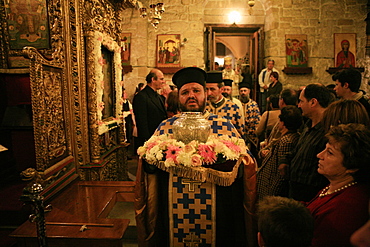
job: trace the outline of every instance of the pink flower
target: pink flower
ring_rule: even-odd
[[[169,145],[166,152],[165,151],[166,155],[166,159],[172,159],[177,165],[178,163],[177,158],[178,154],[181,150],[181,148],[177,146],[171,145]]]
[[[197,154],[196,154],[191,157],[192,165],[193,166],[198,167],[196,166],[200,166],[202,165],[201,156]]]
[[[241,148],[233,143],[233,142],[226,140],[221,140],[221,142],[225,144],[228,148],[237,153],[240,153],[241,152]]]
[[[216,160],[216,154],[213,150],[211,146],[204,144],[200,144],[198,148],[198,154],[202,157],[205,163],[210,164],[214,163]]]
[[[196,151],[196,143],[197,142],[193,141],[191,142],[187,144],[186,144],[184,149],[186,153],[195,153]]]
[[[158,144],[156,141],[155,142],[151,142],[147,144],[147,147],[148,151],[152,149],[152,148]]]
[[[98,62],[101,66],[102,65],[106,64],[106,60],[102,57],[101,56],[98,60]]]
[[[104,107],[104,102],[100,102],[98,106],[98,108],[102,111],[103,110],[105,106]]]

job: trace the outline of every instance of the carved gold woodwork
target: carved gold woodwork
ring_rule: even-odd
[[[47,196],[52,194],[61,189],[62,186],[55,186],[62,181],[66,182],[74,180],[77,177],[76,166],[72,150],[72,142],[70,108],[68,84],[65,75],[64,68],[59,66],[62,63],[58,63],[45,59],[34,47],[25,47],[23,50],[23,55],[30,59],[30,74],[31,96],[33,116],[33,123],[36,159],[36,167],[38,171],[42,172],[43,178],[50,183],[44,192]]]
[[[123,122],[122,109],[122,71],[120,55],[120,46],[106,34],[95,31],[93,32],[86,32],[87,71],[88,96],[89,124],[90,129],[91,157],[91,161],[95,163],[99,163],[101,158],[101,151],[102,146],[98,136],[108,132],[110,132],[117,127],[120,131]],[[113,73],[112,77],[113,83],[112,88],[114,96],[113,113],[115,115],[107,119],[102,119],[102,112],[105,106],[107,107],[102,100],[104,88],[103,86],[104,82],[107,78],[104,78],[101,62],[102,58],[101,47],[104,46],[114,53],[112,66],[113,68]]]
[[[40,172],[33,168],[29,168],[21,172],[21,174],[20,174],[23,181],[25,181],[29,182],[27,186],[31,186],[33,184],[40,184],[44,187],[54,181],[55,181],[55,178],[59,177],[61,173],[66,173],[64,172],[68,169],[65,167],[64,168],[60,170],[54,175],[52,175],[47,178],[45,178],[45,174],[44,172]]]
[[[49,22],[51,48],[46,50],[37,50],[33,48],[27,48],[23,50],[10,50],[7,38],[7,26],[4,22],[5,16],[3,5],[4,1],[0,0],[0,67],[7,68],[7,62],[8,56],[25,56],[30,58],[31,64],[30,71],[32,94],[32,102],[37,165],[37,170],[43,173],[45,179],[54,175],[45,191],[52,193],[58,190],[79,175],[81,180],[122,180],[127,179],[127,164],[125,151],[122,145],[125,141],[124,125],[118,114],[122,106],[119,101],[122,91],[117,90],[122,86],[122,69],[117,67],[114,75],[116,87],[116,102],[113,107],[116,113],[112,119],[99,119],[96,74],[92,73],[96,67],[91,56],[92,43],[90,34],[100,32],[115,43],[115,48],[119,47],[118,36],[120,30],[118,13],[114,10],[118,6],[107,0],[47,0],[47,7]],[[111,129],[112,123],[116,123],[116,127]],[[99,125],[99,121],[103,121],[103,127]],[[118,55],[118,50],[113,52]],[[105,127],[109,128],[101,131]]]
[[[71,155],[70,136],[70,132],[68,126],[64,123],[69,122],[69,113],[66,82],[63,76],[63,68],[51,61],[46,60],[35,48],[27,47],[23,51],[24,55],[31,59],[31,66],[30,73],[32,98],[33,120],[36,149],[36,162],[38,170],[45,170],[58,161]]]
[[[0,41],[1,39],[0,46],[0,68],[8,68],[7,63],[7,56],[8,58],[7,51],[9,50],[10,44],[9,46],[9,42],[7,39],[7,28],[5,16],[5,10],[3,1],[0,1],[0,21],[1,19],[0,28]]]
[[[65,42],[67,53],[69,56],[66,63],[66,73],[68,76],[69,85],[71,94],[70,95],[70,99],[71,103],[74,133],[74,147],[77,165],[78,168],[90,162],[89,130],[88,125],[87,97],[86,94],[87,89],[86,82],[85,51],[85,44],[84,37],[82,34],[81,16],[84,11],[84,0],[70,0],[68,1],[64,1],[65,5],[64,18],[64,26],[66,26],[66,35],[69,39],[65,38],[66,42]]]
[[[108,0],[114,5],[117,11],[118,10],[123,10],[127,8],[135,8],[137,4],[137,0]]]
[[[82,169],[80,178],[81,176],[84,180],[93,181],[117,181],[128,180],[128,175],[127,156],[127,150],[123,148],[119,148],[114,152],[110,153],[107,157],[105,157],[99,167],[93,166],[88,168]]]
[[[109,1],[105,0],[88,0],[84,2],[83,28],[85,35],[90,32],[97,31],[102,33],[106,33],[107,35],[111,37],[115,40],[119,40],[118,35],[120,31],[120,19],[118,14],[115,10],[113,5]]]
[[[85,1],[83,18],[83,27],[86,44],[85,42],[86,51],[87,83],[88,107],[91,160],[94,164],[101,162],[102,154],[109,149],[105,143],[101,141],[101,135],[107,135],[117,137],[114,141],[118,146],[125,142],[122,112],[122,69],[120,60],[121,46],[117,41],[119,30],[119,18],[112,5],[103,0],[93,1]],[[112,118],[102,119],[102,108],[106,106],[102,102],[102,90],[101,83],[105,78],[102,77],[101,66],[99,63],[101,55],[101,46],[104,46],[114,53],[113,63],[114,73],[114,92],[115,96],[114,115]]]

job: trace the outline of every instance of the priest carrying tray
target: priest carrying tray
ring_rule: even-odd
[[[241,164],[235,175],[235,180],[230,186],[220,186],[210,182],[205,183],[197,182],[197,187],[210,186],[214,200],[208,205],[214,209],[212,202],[215,202],[215,210],[210,220],[215,221],[215,225],[193,224],[196,220],[203,217],[199,211],[210,211],[201,209],[189,209],[194,199],[187,198],[185,205],[183,201],[188,195],[184,193],[184,198],[178,199],[179,205],[182,201],[181,209],[174,201],[172,194],[182,194],[185,178],[176,176],[176,174],[166,172],[164,167],[151,165],[140,158],[136,180],[136,186],[135,207],[139,246],[182,246],[186,243],[196,243],[200,246],[255,246],[256,232],[254,218],[256,190],[256,163],[254,158],[250,155],[249,150],[245,151],[249,153],[233,164],[237,165]],[[181,112],[204,112],[206,100],[205,82],[207,75],[201,68],[189,67],[176,72],[172,79],[179,91],[179,101]],[[226,119],[205,112],[204,116],[211,124],[210,135],[225,136],[242,139],[234,126]],[[178,117],[177,115],[164,121],[158,126],[154,136],[172,134],[172,125]],[[211,242],[202,238],[208,235],[208,231],[213,231]],[[180,188],[175,186],[180,183]],[[196,181],[190,180],[190,184]],[[206,215],[207,221],[210,216]]]

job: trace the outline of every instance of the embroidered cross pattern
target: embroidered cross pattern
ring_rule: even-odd
[[[208,183],[204,183],[197,181],[172,175],[171,178],[170,187],[172,202],[170,208],[170,216],[172,224],[170,227],[171,236],[171,246],[187,246],[210,247],[214,246],[215,223],[215,219],[212,215],[215,203],[215,195],[212,194],[212,189],[215,185]]]

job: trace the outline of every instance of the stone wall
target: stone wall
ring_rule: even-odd
[[[265,29],[265,59],[274,59],[277,67],[280,71],[286,66],[285,47],[284,43],[286,34],[306,34],[308,42],[308,66],[313,68],[313,73],[308,75],[287,75],[281,72],[281,80],[285,86],[294,88],[316,82],[327,84],[333,83],[331,75],[325,71],[330,67],[334,67],[334,33],[357,33],[357,60],[365,58],[366,32],[366,24],[365,20],[367,13],[366,4],[367,0],[283,0],[281,1],[273,1],[274,5],[269,1],[265,1],[266,10]]]
[[[204,24],[229,24],[228,15],[231,11],[236,10],[240,12],[241,16],[240,24],[247,24],[264,25],[265,60],[272,58],[276,61],[276,67],[280,72],[286,66],[285,47],[285,34],[307,34],[308,42],[309,66],[313,68],[313,73],[308,75],[287,75],[281,72],[281,80],[284,86],[296,88],[300,86],[315,82],[326,84],[332,83],[331,77],[325,70],[334,66],[334,33],[357,33],[357,58],[360,59],[365,57],[366,31],[366,0],[257,0],[255,6],[250,10],[246,0],[173,0],[164,2],[166,10],[156,31],[147,20],[140,18],[137,9],[127,9],[122,12],[122,32],[128,32],[132,33],[131,63],[134,71],[125,75],[125,87],[131,99],[136,86],[140,82],[145,82],[145,77],[151,68],[155,67],[156,38],[157,34],[181,34],[181,38],[187,38],[187,42],[181,49],[181,63],[182,67],[193,66],[204,67]],[[165,74],[166,81],[170,83],[172,74]],[[146,6],[148,1],[142,1]]]
[[[123,20],[122,26],[123,32],[128,32],[132,33],[131,64],[133,67],[133,71],[125,75],[125,87],[131,100],[137,84],[141,82],[145,82],[145,77],[152,68],[156,66],[156,46],[157,34],[180,34],[182,39],[186,38],[188,40],[181,49],[181,66],[186,67],[191,66],[204,67],[203,29],[204,25],[203,15],[205,0],[172,0],[165,3],[165,11],[162,15],[162,19],[159,24],[157,30],[153,28],[151,24],[145,19],[140,18],[137,10],[131,9],[124,10],[121,15]],[[172,74],[165,74],[166,83],[171,83]]]

